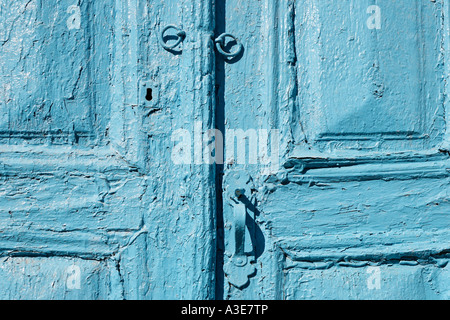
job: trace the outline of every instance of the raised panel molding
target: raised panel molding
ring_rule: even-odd
[[[79,18],[79,25],[71,26],[73,1],[61,0],[50,6],[39,0],[2,2],[0,13],[4,23],[0,32],[2,47],[0,54],[0,71],[2,82],[0,89],[0,143],[13,144],[40,144],[44,143],[57,144],[98,145],[104,136],[110,108],[110,71],[112,52],[114,6],[106,6],[101,2],[83,2],[77,7]]]
[[[129,166],[117,152],[110,148],[81,150],[75,150],[70,147],[58,147],[50,148],[46,146],[29,147],[19,146],[3,146],[0,150],[0,192],[2,196],[0,214],[0,223],[2,231],[0,235],[0,255],[56,255],[61,256],[96,257],[109,256],[127,244],[132,237],[144,227],[142,221],[147,210],[141,203],[146,201],[145,195],[147,180],[139,173],[137,168]]]
[[[269,31],[270,53],[277,57],[274,62],[275,70],[271,71],[278,81],[274,81],[270,97],[274,124],[280,126],[285,161],[301,158],[305,159],[313,152],[316,160],[321,153],[325,164],[329,156],[342,159],[349,154],[363,158],[371,154],[374,161],[388,158],[379,155],[402,156],[407,153],[412,158],[422,152],[439,154],[439,150],[448,150],[448,123],[444,120],[448,110],[446,95],[446,58],[443,48],[448,48],[448,34],[447,1],[422,2],[401,0],[393,4],[389,1],[377,3],[383,10],[382,29],[373,31],[365,25],[368,18],[367,9],[373,3],[369,1],[301,1],[291,0],[269,6],[269,14],[273,22],[280,25],[278,29]]]
[[[143,147],[133,125],[140,125],[135,120],[138,116],[135,112],[125,113],[125,90],[122,85],[127,75],[122,70],[123,65],[136,65],[137,61],[122,51],[136,45],[115,34],[114,30],[126,30],[139,31],[133,25],[137,17],[128,13],[138,8],[136,3],[119,4],[102,1],[84,1],[78,6],[80,25],[70,29],[73,1],[61,0],[50,6],[40,0],[3,2],[0,13],[6,22],[0,30],[4,59],[0,59],[0,69],[2,79],[0,101],[1,114],[0,121],[1,216],[0,256],[57,256],[99,259],[111,258],[130,243],[134,236],[145,229],[143,223],[145,212],[147,180],[138,164],[138,152],[129,147],[120,148],[123,141]],[[41,106],[36,101],[44,101]]]
[[[437,263],[430,264],[414,261],[388,262],[384,263],[362,262],[352,264],[342,263],[338,265],[325,266],[317,264],[310,269],[311,264],[303,263],[301,267],[291,267],[283,272],[280,299],[311,300],[317,299],[368,300],[384,300],[388,299],[399,300],[422,300],[447,299],[450,295],[447,284],[450,277],[450,269],[444,259]]]
[[[448,187],[450,176],[448,122],[444,116],[449,113],[446,84],[449,19],[449,1],[400,1],[385,3],[384,30],[369,30],[365,24],[368,17],[366,10],[372,1],[301,1],[292,0],[271,4],[268,8],[271,23],[280,27],[268,31],[269,51],[274,60],[269,75],[274,77],[269,97],[273,124],[279,127],[283,154],[282,170],[264,181],[259,206],[266,221],[266,230],[286,264],[278,269],[279,273],[285,275],[292,270],[325,270],[387,264],[444,267],[449,259]],[[347,119],[375,119],[374,123],[355,122],[340,123],[339,117],[359,101],[366,101],[370,107],[370,98],[380,112],[376,117],[373,109],[354,114]],[[391,77],[394,62],[420,42],[424,43],[415,56],[407,56],[401,64],[412,63]],[[286,280],[281,276],[279,284],[304,293],[297,283],[282,283]],[[403,33],[394,25],[399,12],[404,13],[399,24],[409,26]],[[387,53],[389,47],[399,48],[390,56],[370,57],[377,52]],[[342,87],[346,94],[335,99],[336,91]],[[382,75],[383,63],[392,64]],[[394,118],[388,110],[398,110]],[[336,124],[329,127],[328,117]],[[363,52],[365,57],[358,57],[357,52]],[[383,0],[376,4],[383,8]],[[411,82],[403,86],[403,79]],[[362,93],[356,89],[360,86],[364,89]],[[353,101],[346,106],[342,101]],[[411,127],[399,125],[403,122]]]

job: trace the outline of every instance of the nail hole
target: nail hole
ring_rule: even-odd
[[[144,98],[148,101],[151,101],[153,98],[153,92],[151,88],[147,88],[146,97]]]

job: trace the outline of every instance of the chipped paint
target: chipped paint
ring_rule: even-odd
[[[170,165],[170,127],[180,127],[198,121],[206,128],[213,118],[211,113],[213,102],[207,97],[213,85],[213,44],[210,39],[213,25],[209,1],[78,1],[60,0],[49,3],[44,0],[0,1],[0,178],[0,255],[1,299],[208,299],[214,296],[214,198],[214,172],[210,167],[177,168]],[[158,40],[162,26],[170,24],[178,20],[190,35],[184,44],[186,51],[183,55],[173,55],[160,47]],[[141,104],[139,83],[144,83],[157,97],[150,106]],[[195,14],[183,14],[194,9],[203,8]]]
[[[448,103],[449,1],[407,0],[308,0],[212,1],[206,0],[122,1],[56,0],[50,5],[44,0],[0,0],[0,299],[446,299],[450,298],[449,141]],[[277,130],[280,134],[279,166],[235,163],[204,165],[194,146],[193,165],[172,163],[172,133],[176,130],[205,134],[210,129],[218,129],[226,139],[235,130]],[[222,34],[232,34],[241,45],[237,57],[225,58],[216,50],[214,40]],[[183,38],[175,49],[167,50],[161,46],[161,32],[172,24]],[[238,222],[228,192],[246,189]],[[246,268],[231,263],[238,242],[248,259]],[[243,182],[229,178],[242,170],[251,178]],[[245,220],[245,232],[234,232],[236,223],[241,230]],[[223,43],[224,51],[237,49]],[[232,146],[225,145],[224,155]]]

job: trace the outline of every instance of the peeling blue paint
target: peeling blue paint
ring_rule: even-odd
[[[55,0],[0,0],[0,299],[450,299],[449,185],[450,177],[448,103],[449,1],[405,0],[272,0],[250,1],[171,0],[157,1]],[[258,143],[256,158],[237,148],[239,159],[210,164],[204,144],[209,130],[220,132],[226,145],[215,153],[234,154],[229,137],[237,132],[277,132],[280,141],[258,138],[269,143],[266,149]],[[177,129],[189,134],[189,162],[173,163],[173,152],[177,142],[172,139]],[[262,160],[271,153],[270,164]]]

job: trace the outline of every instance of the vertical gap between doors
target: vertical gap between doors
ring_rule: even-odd
[[[224,300],[224,290],[225,278],[223,269],[224,259],[224,249],[225,245],[224,240],[223,197],[223,186],[224,164],[216,164],[216,187],[217,215],[216,219],[217,223],[217,241],[216,264],[216,279],[215,296],[216,300]],[[215,61],[215,95],[216,99],[215,120],[215,126],[223,135],[225,138],[225,62],[221,57],[217,56]],[[215,34],[216,36],[226,32],[226,0],[215,0]]]

